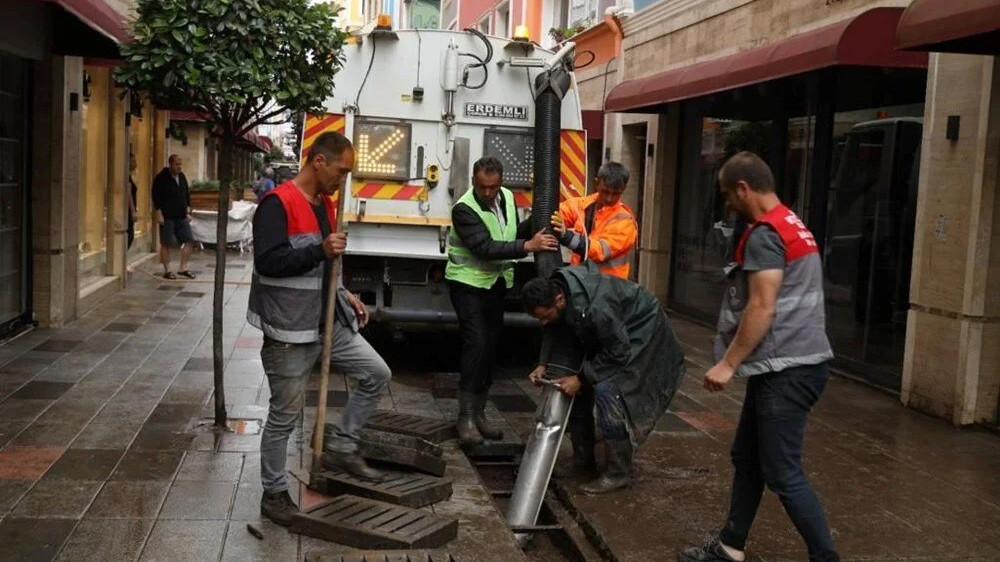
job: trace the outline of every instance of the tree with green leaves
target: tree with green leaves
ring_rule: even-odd
[[[225,187],[232,185],[235,142],[262,124],[273,124],[284,112],[322,111],[322,102],[333,94],[334,76],[343,63],[341,51],[346,35],[334,25],[338,9],[326,4],[312,4],[307,0],[139,0],[131,40],[121,46],[124,63],[115,73],[116,81],[129,90],[143,92],[159,107],[198,111],[215,126],[222,140],[219,161],[220,184]],[[226,241],[230,189],[219,189],[213,320],[213,341],[216,426],[227,422],[223,382],[223,319]]]

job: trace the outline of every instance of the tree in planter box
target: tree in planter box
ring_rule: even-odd
[[[219,165],[220,185],[231,187],[234,175],[233,162],[236,141],[261,124],[270,124],[285,112],[322,111],[322,102],[333,94],[333,77],[342,65],[341,49],[346,35],[335,26],[336,9],[326,4],[312,4],[306,0],[138,0],[131,41],[121,46],[124,64],[115,71],[115,80],[129,90],[147,92],[157,106],[199,111],[222,134]],[[225,244],[217,244],[213,315],[215,421],[220,427],[227,422],[223,381],[222,314],[225,273]],[[217,240],[226,240],[228,214],[218,213]],[[229,208],[230,189],[218,189],[219,210]]]

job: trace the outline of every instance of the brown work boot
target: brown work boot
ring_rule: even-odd
[[[260,509],[262,515],[277,524],[283,526],[288,526],[292,524],[294,516],[299,513],[298,507],[291,498],[287,490],[275,493],[263,492]]]
[[[480,434],[485,440],[501,440],[503,437],[503,431],[488,421],[485,415],[485,408],[488,395],[486,394],[475,395],[473,419]]]
[[[607,493],[631,486],[632,448],[629,440],[605,439],[605,447],[607,459],[607,469],[598,479],[580,486],[578,491],[587,495],[597,495]]]
[[[458,394],[459,410],[456,427],[460,443],[467,444],[480,444],[483,440],[476,426],[474,419],[475,401],[476,397],[471,393],[460,390]]]
[[[329,451],[325,451],[321,458],[322,465],[329,470],[340,470],[347,473],[362,479],[374,482],[380,482],[386,477],[383,472],[373,468],[357,453],[345,453]]]

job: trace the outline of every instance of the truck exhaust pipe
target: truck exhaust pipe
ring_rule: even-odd
[[[571,63],[563,62],[573,51],[573,43],[567,43],[545,66],[545,71],[538,75],[535,82],[534,192],[533,196],[532,225],[535,232],[544,229],[551,232],[551,217],[558,209],[560,194],[560,143],[562,100],[571,85]],[[517,476],[507,514],[508,526],[530,526],[536,523],[572,406],[573,398],[547,385],[543,404],[537,415],[535,425],[525,450]],[[580,373],[584,356],[571,332],[564,326],[553,326],[545,330],[543,347],[550,350],[545,377],[552,380]],[[559,250],[534,254],[538,277],[549,277],[562,263]],[[518,533],[515,538],[524,547],[530,539],[530,534]]]

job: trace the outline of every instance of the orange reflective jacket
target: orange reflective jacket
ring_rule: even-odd
[[[596,264],[601,272],[624,279],[629,279],[631,257],[638,235],[637,223],[633,211],[620,200],[617,204],[596,209],[598,194],[594,193],[585,197],[567,199],[560,204],[559,211],[567,230],[562,242],[573,251],[571,264],[576,265],[582,262],[585,256]]]

